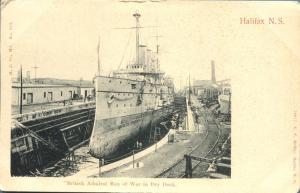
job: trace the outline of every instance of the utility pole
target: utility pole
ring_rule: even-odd
[[[231,89],[229,93],[229,98],[228,111],[228,120],[231,121]]]
[[[133,158],[133,162],[132,160],[133,166],[133,168],[135,168],[134,163],[135,165],[135,151],[134,148],[132,152]]]
[[[186,161],[186,162],[185,177],[188,178],[192,178],[192,161],[190,156],[188,155],[184,155],[184,157]]]
[[[35,64],[36,65],[31,68],[34,68],[35,74],[35,81],[34,81],[36,84],[36,76],[37,68],[40,68]]]
[[[22,66],[21,64],[20,71],[20,106],[19,113],[22,114],[22,105],[23,97],[22,99],[23,95],[23,82],[22,78],[23,80],[22,73]]]
[[[191,88],[190,81],[190,73],[189,75],[189,82],[188,95],[188,104],[190,107],[191,103],[191,99],[190,94],[191,96],[191,90],[190,86]]]

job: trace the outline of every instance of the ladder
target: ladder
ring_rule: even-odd
[[[151,123],[151,127],[149,139],[149,144],[152,142],[156,142],[159,138],[161,135],[161,128],[156,126],[153,127],[152,122]]]

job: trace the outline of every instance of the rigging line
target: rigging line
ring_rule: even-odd
[[[134,60],[135,58],[135,53],[133,51],[133,46],[131,46],[129,54],[129,62],[131,65]]]
[[[135,54],[133,50],[134,50],[134,46],[130,46],[129,55],[128,53],[129,58],[128,63],[131,64],[136,63],[134,62],[135,58]]]
[[[121,59],[120,63],[117,69],[119,70],[123,62],[123,60],[125,56],[126,51],[127,49],[132,36],[132,30],[131,30],[127,43],[125,47],[125,49],[123,53],[123,55]]]

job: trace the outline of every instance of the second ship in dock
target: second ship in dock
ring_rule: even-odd
[[[89,146],[91,155],[98,158],[103,158],[117,151],[118,148],[129,141],[136,141],[139,134],[146,133],[150,133],[154,126],[160,121],[169,117],[173,111],[173,97],[174,91],[172,82],[165,78],[164,73],[160,71],[158,54],[160,53],[158,44],[155,53],[149,49],[144,45],[140,45],[139,40],[139,31],[140,27],[139,23],[140,13],[133,14],[136,20],[136,27],[134,27],[136,31],[136,53],[135,62],[129,63],[125,68],[114,71],[112,76],[103,76],[99,74],[96,78],[96,110],[94,126],[90,140]]]

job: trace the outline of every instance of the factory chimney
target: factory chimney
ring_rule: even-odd
[[[216,83],[215,70],[215,64],[213,59],[211,62],[211,80],[214,85]]]

